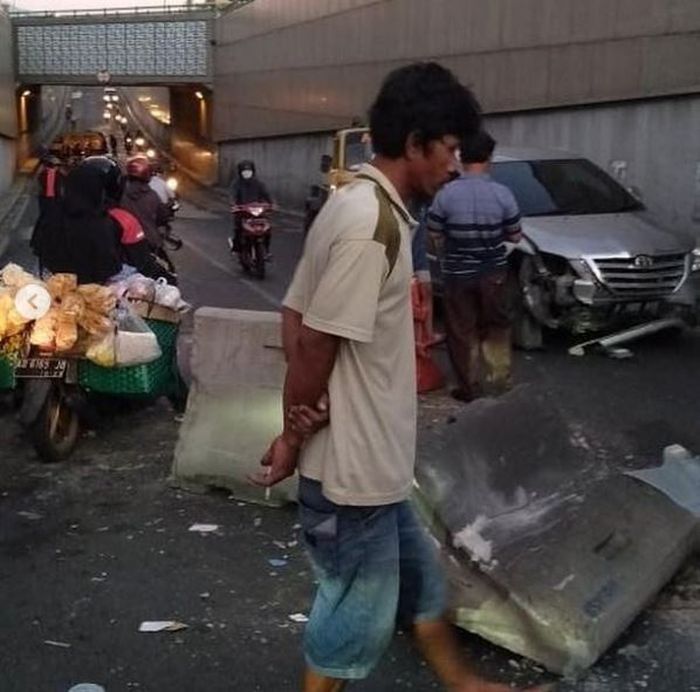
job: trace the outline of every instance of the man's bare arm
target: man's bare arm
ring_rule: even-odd
[[[265,470],[249,478],[253,483],[263,486],[271,486],[292,475],[296,469],[299,452],[305,436],[294,428],[288,412],[294,408],[315,409],[327,390],[329,380],[335,361],[339,345],[340,338],[314,330],[303,325],[301,315],[292,310],[285,309],[283,315],[282,338],[288,365],[283,397],[284,417],[284,428],[282,433],[274,440],[261,462]]]

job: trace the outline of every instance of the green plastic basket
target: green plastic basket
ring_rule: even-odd
[[[0,355],[0,390],[9,389],[13,389],[15,385],[14,368],[10,360]]]
[[[86,360],[80,360],[78,368],[78,380],[80,385],[89,391],[109,394],[141,396],[154,396],[167,395],[176,392],[179,384],[176,355],[176,342],[179,325],[157,320],[145,320],[157,337],[162,353],[160,358],[150,363],[127,367],[105,368]]]

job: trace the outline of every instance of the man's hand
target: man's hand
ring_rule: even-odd
[[[287,420],[292,430],[306,438],[310,437],[329,424],[330,419],[329,408],[330,405],[328,393],[324,393],[314,408],[304,405],[297,405],[290,407],[287,416]]]
[[[253,484],[263,487],[269,487],[293,475],[296,469],[301,443],[301,438],[284,433],[274,440],[260,462],[264,469],[257,473],[248,477]]]

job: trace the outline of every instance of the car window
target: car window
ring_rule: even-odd
[[[602,170],[586,159],[497,162],[492,165],[492,177],[509,188],[517,199],[523,216],[601,214],[644,209],[643,205],[615,180]]]

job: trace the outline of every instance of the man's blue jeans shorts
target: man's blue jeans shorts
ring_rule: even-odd
[[[307,665],[320,676],[341,679],[361,679],[366,677],[377,663],[391,640],[397,623],[405,625],[423,621],[437,621],[443,616],[446,606],[446,588],[436,549],[415,515],[408,501],[375,507],[339,506],[325,498],[319,482],[301,476],[299,487],[300,519],[304,538],[318,582],[318,589],[305,632],[304,647]]]

